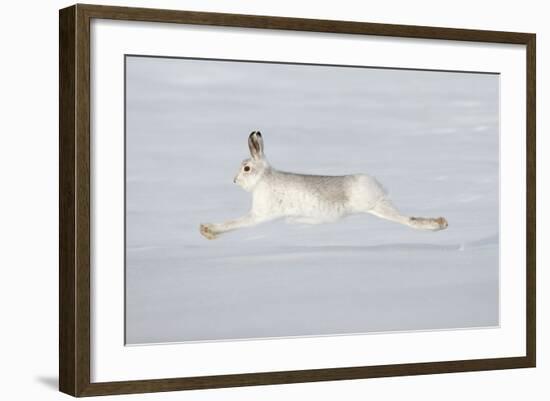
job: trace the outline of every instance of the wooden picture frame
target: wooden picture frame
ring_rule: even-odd
[[[60,161],[59,170],[60,190],[59,195],[60,253],[59,278],[59,391],[75,396],[87,396],[213,388],[382,377],[534,367],[536,359],[535,272],[536,238],[535,64],[536,34],[382,24],[356,22],[165,10],[88,5],[79,4],[60,10],[59,18],[59,89]],[[158,22],[181,24],[366,35],[525,45],[526,49],[526,138],[527,142],[526,243],[525,275],[526,279],[526,356],[372,366],[339,367],[308,370],[283,371],[109,382],[91,382],[90,375],[91,354],[90,309],[90,113],[90,23],[92,19]]]

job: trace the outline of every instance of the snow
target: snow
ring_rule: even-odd
[[[127,57],[126,220],[126,343],[131,344],[443,329],[497,326],[499,322],[499,76],[492,74],[461,73]],[[218,222],[245,214],[250,204],[250,195],[231,182],[243,158],[248,157],[247,136],[253,129],[262,131],[267,156],[273,166],[288,171],[313,174],[367,173],[376,177],[389,191],[393,202],[405,215],[447,217],[449,229],[438,232],[422,232],[368,215],[351,216],[337,223],[314,226],[286,224],[280,221],[229,233],[211,242],[199,235],[198,224]]]

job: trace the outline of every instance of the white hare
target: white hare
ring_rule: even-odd
[[[280,171],[272,167],[265,158],[263,140],[260,132],[254,131],[249,135],[248,142],[251,158],[243,161],[233,182],[252,193],[252,208],[245,216],[217,224],[200,224],[200,233],[208,239],[215,239],[221,234],[234,230],[285,217],[290,222],[313,224],[332,222],[350,214],[367,213],[417,229],[437,231],[447,228],[448,224],[445,218],[408,217],[403,215],[393,206],[381,184],[375,178],[364,174],[337,176],[304,175]]]

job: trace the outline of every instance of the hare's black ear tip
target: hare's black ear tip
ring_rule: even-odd
[[[260,137],[262,136],[260,131],[252,131],[250,135],[249,134],[249,138],[251,138],[256,135]]]

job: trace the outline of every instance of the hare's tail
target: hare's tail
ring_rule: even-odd
[[[422,217],[410,217],[402,215],[388,198],[383,198],[371,209],[368,212],[378,217],[406,225],[413,228],[423,230],[437,231],[445,229],[448,227],[448,221],[443,217],[434,218]]]

